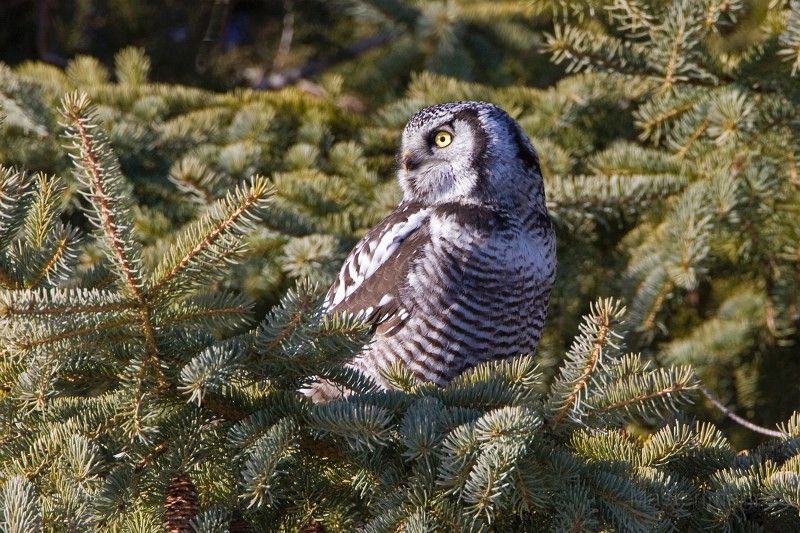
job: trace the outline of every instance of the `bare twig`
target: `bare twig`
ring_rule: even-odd
[[[232,0],[214,0],[206,32],[195,60],[195,67],[197,71],[201,73],[205,71],[208,64],[207,58],[210,54],[213,48],[219,40],[228,24],[229,15],[231,11]]]
[[[295,18],[294,9],[294,4],[293,0],[284,0],[284,11],[283,26],[279,46],[273,61],[272,69],[275,71],[283,66],[290,51],[293,39]]]
[[[738,424],[755,432],[773,437],[780,438],[785,437],[784,433],[757,425],[737,415],[731,411],[725,406],[715,397],[710,392],[701,382],[699,388],[710,402],[718,409],[728,417]]]

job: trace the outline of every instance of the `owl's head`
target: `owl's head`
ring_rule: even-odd
[[[449,202],[490,203],[514,210],[532,207],[531,202],[543,202],[541,173],[536,152],[516,121],[496,105],[483,102],[456,102],[436,105],[421,110],[410,119],[403,132],[401,151],[398,155],[399,170],[398,177],[406,201],[414,200],[426,204],[436,204]]]

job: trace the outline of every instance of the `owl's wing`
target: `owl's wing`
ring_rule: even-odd
[[[354,313],[366,321],[379,323],[391,317],[400,311],[400,291],[407,278],[410,261],[430,236],[428,226],[431,211],[427,207],[413,203],[401,203],[395,210],[369,232],[356,246],[346,260],[324,301],[324,307],[329,311]]]

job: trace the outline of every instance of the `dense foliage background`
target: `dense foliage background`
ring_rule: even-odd
[[[184,2],[10,0],[0,7],[0,250],[0,336],[2,525],[9,531],[106,529],[146,531],[163,529],[164,518],[178,530],[195,517],[198,531],[221,531],[230,524],[272,531],[316,523],[332,529],[410,530],[535,528],[634,531],[797,527],[797,410],[800,403],[800,218],[800,141],[800,3],[779,1],[583,2],[382,1]],[[337,364],[356,349],[366,334],[360,325],[317,316],[315,303],[356,240],[397,203],[394,155],[405,120],[424,105],[458,99],[492,100],[517,118],[539,152],[558,237],[559,271],[545,335],[534,359],[522,358],[516,367],[474,372],[445,392],[413,384],[398,371],[399,394],[377,393]],[[362,389],[365,399],[311,408],[291,391],[316,374]],[[730,422],[698,393],[696,376],[724,405],[780,435],[756,449],[767,438]]]

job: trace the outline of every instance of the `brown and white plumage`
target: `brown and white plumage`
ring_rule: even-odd
[[[380,373],[399,360],[419,379],[443,385],[467,368],[486,360],[506,358],[535,351],[546,316],[556,265],[555,239],[547,209],[538,157],[518,124],[498,106],[482,102],[455,102],[428,107],[412,117],[404,130],[398,178],[405,197],[395,210],[361,239],[345,262],[324,303],[329,311],[355,313],[374,324],[374,337],[351,364],[385,387],[389,386]],[[314,401],[330,400],[342,392],[324,382],[308,390]]]

